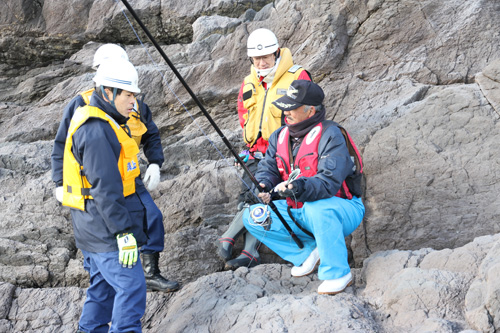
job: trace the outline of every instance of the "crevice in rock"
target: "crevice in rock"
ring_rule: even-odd
[[[406,106],[413,103],[423,100],[426,96],[428,89],[429,91],[430,86],[426,85],[418,89],[410,98],[403,102],[402,106]]]
[[[500,117],[500,110],[497,110],[488,98],[483,89],[483,88],[479,83],[478,85],[482,95],[487,102],[491,107],[496,114]]]
[[[494,319],[489,310],[485,305],[485,307],[486,315],[488,319],[488,323],[492,329],[493,332],[495,332],[497,331],[495,326],[494,323]]]

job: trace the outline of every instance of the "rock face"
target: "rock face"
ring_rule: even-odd
[[[143,318],[143,332],[223,332],[232,330],[274,332],[300,332],[306,330],[321,332],[456,332],[464,331],[495,332],[498,327],[499,309],[494,290],[497,290],[499,235],[480,237],[461,248],[440,250],[425,249],[414,251],[402,251],[394,250],[378,252],[365,260],[362,269],[352,269],[357,283],[352,287],[348,287],[344,293],[334,296],[318,295],[316,291],[320,282],[315,275],[293,279],[290,274],[290,265],[280,264],[264,264],[251,269],[241,268],[235,271],[209,274],[187,284],[179,291],[172,294],[148,293],[146,314]],[[3,296],[0,305],[0,327],[6,331],[75,332],[86,290],[75,287],[34,289],[17,287],[9,283],[1,283],[0,288]]]
[[[130,3],[237,152],[243,148],[235,101],[242,79],[250,70],[245,48],[248,33],[262,27],[273,29],[282,45],[291,49],[295,62],[307,69],[326,94],[327,117],[345,125],[364,155],[366,218],[349,240],[356,285],[333,297],[317,295],[318,275],[296,279],[290,278],[290,267],[265,247],[261,249],[265,266],[222,273],[223,263],[216,255],[214,242],[234,216],[242,172],[232,166],[232,155],[175,76],[120,1],[24,1],[4,0],[0,6],[0,201],[2,235],[0,241],[0,331],[29,332],[74,332],[89,280],[81,264],[81,253],[75,248],[69,211],[54,200],[50,166],[52,143],[65,105],[78,93],[92,87],[92,56],[101,43],[121,43],[140,72],[140,84],[162,136],[165,157],[159,189],[151,194],[164,215],[165,249],[160,258],[160,268],[167,277],[181,281],[184,287],[175,294],[149,293],[144,332],[243,331],[284,332],[312,331],[421,332],[459,332],[463,330],[500,331],[498,264],[500,221],[499,183],[500,137],[500,5],[493,0],[400,1],[379,0],[361,1],[320,0],[304,1],[229,0],[184,2],[135,0]]]

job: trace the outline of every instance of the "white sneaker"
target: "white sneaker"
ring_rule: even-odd
[[[342,277],[337,279],[325,280],[318,288],[318,293],[321,294],[329,294],[331,295],[339,293],[345,290],[348,286],[352,284],[352,275],[350,271],[349,273]]]
[[[308,257],[302,264],[301,266],[294,266],[291,270],[291,275],[295,277],[298,277],[305,276],[311,273],[315,270],[319,263],[320,259],[319,254],[317,248],[315,248]]]

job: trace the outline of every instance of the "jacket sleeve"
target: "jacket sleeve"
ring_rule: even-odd
[[[304,191],[297,196],[297,200],[301,202],[313,201],[333,197],[339,190],[346,177],[353,173],[354,164],[350,157],[345,140],[341,132],[337,126],[330,126],[323,132],[318,148],[318,170],[316,175],[312,177],[302,177],[304,184]]]
[[[138,101],[141,114],[144,118],[146,122],[147,131],[142,137],[141,142],[143,145],[143,150],[145,155],[148,160],[149,164],[153,163],[157,164],[161,167],[164,161],[164,157],[159,130],[152,118],[152,113],[148,105],[142,102]]]
[[[81,95],[76,95],[64,109],[63,113],[63,117],[60,123],[54,142],[53,150],[51,155],[52,175],[52,179],[56,184],[56,186],[63,186],[63,160],[65,145],[66,138],[70,123],[74,113],[77,108],[86,105]]]
[[[238,96],[237,103],[238,113],[240,125],[243,129],[245,121],[245,120],[243,117],[243,115],[248,113],[248,111],[243,105],[243,92],[244,82],[242,82]]]
[[[119,158],[121,147],[113,130],[104,120],[95,119],[90,119],[75,132],[73,142],[74,142],[73,151],[77,159],[83,166],[85,174],[92,187],[90,191],[95,203],[97,209],[108,229],[113,234],[115,234],[129,230],[133,227],[133,222],[125,203],[125,199],[123,195],[123,185],[117,163]]]
[[[277,144],[278,135],[283,127],[272,133],[269,139],[269,145],[266,152],[265,157],[259,163],[257,172],[255,176],[257,180],[261,183],[265,184],[267,189],[270,190],[283,181],[277,166],[276,158]]]
[[[298,80],[305,80],[312,81],[312,79],[309,74],[306,70],[302,70],[300,74],[299,75]]]

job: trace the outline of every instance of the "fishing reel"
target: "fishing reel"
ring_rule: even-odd
[[[271,223],[270,212],[268,209],[268,205],[264,206],[260,205],[255,207],[250,211],[250,217],[252,222],[249,223],[252,225],[258,225],[264,227],[268,227]]]

